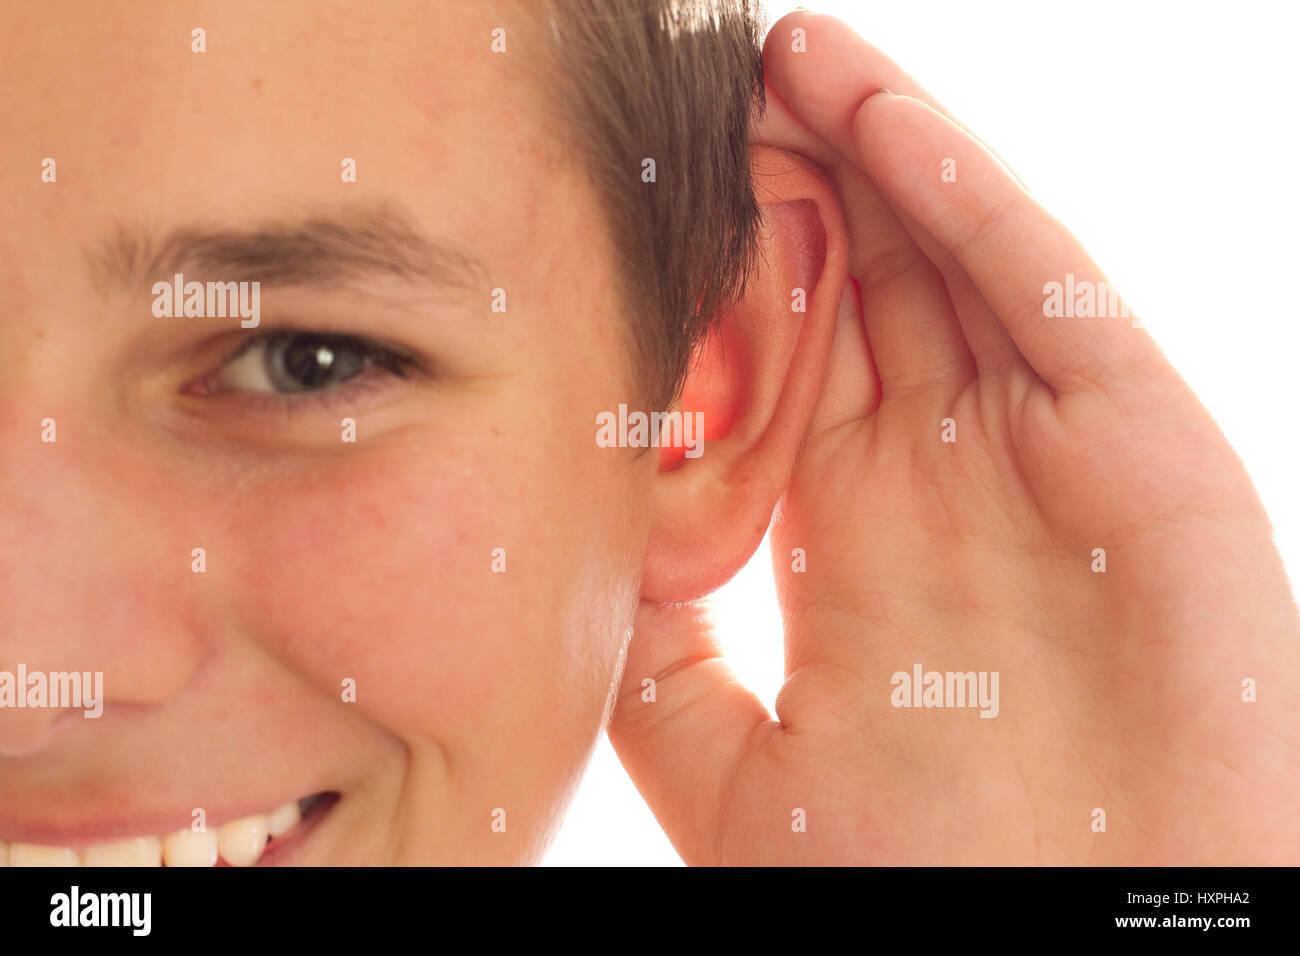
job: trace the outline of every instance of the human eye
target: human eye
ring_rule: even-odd
[[[247,342],[218,369],[183,389],[189,395],[242,394],[250,398],[291,403],[320,399],[353,397],[360,389],[381,388],[397,379],[407,378],[417,367],[416,359],[396,348],[362,336],[294,330],[290,331],[270,331]]]

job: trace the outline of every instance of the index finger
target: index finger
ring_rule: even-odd
[[[766,51],[769,80],[800,119],[872,178],[889,200],[939,246],[930,256],[950,280],[958,273],[969,277],[1034,370],[1057,392],[1087,390],[1168,370],[1153,341],[1132,323],[1111,321],[1111,312],[1129,315],[1098,267],[1074,237],[1029,195],[992,152],[938,106],[900,70],[835,18],[796,14],[779,24],[806,23],[807,56],[770,39]],[[944,162],[962,171],[948,180],[939,174]],[[1073,309],[1077,289],[1088,308]],[[878,95],[887,84],[891,94]]]
[[[859,106],[878,91],[886,90],[920,100],[978,138],[897,63],[859,36],[844,22],[832,16],[799,11],[786,15],[774,23],[764,39],[763,58],[765,75],[772,86],[785,94],[796,81],[795,69],[804,66],[797,58],[803,56],[816,74],[834,78],[834,83],[800,88],[797,112],[803,116],[827,116],[832,120],[828,125],[815,127],[815,131],[844,156],[854,156],[852,122]],[[845,89],[856,91],[856,96],[846,101],[841,94]],[[854,43],[842,42],[845,35],[853,38]],[[836,110],[842,114],[835,123]]]

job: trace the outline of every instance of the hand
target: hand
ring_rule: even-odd
[[[770,91],[764,141],[798,150],[822,164],[840,192],[849,223],[856,294],[846,296],[827,380],[793,478],[771,531],[786,634],[786,676],[774,719],[727,671],[702,608],[641,605],[610,737],[631,775],[686,863],[1262,864],[1300,861],[1300,623],[1268,522],[1245,471],[1213,421],[1133,318],[1046,317],[1044,284],[1107,281],[1076,240],[1031,197],[1001,162],[888,60],[832,18],[797,12],[774,25],[764,55]],[[996,717],[976,707],[895,707],[917,664],[925,671],[998,673]],[[655,703],[640,700],[645,676],[658,681]],[[793,28],[805,29],[807,53],[790,49]],[[806,552],[806,571],[791,570],[796,547]],[[1258,700],[1243,701],[1245,680],[1254,680]]]

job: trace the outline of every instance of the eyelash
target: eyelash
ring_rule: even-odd
[[[233,395],[242,403],[257,409],[290,414],[307,406],[325,409],[353,407],[359,398],[387,389],[391,378],[405,379],[424,371],[423,364],[418,358],[391,345],[358,335],[318,332],[302,328],[278,328],[256,333],[225,358],[214,372],[204,377],[201,382],[208,383],[223,370],[254,348],[296,336],[318,336],[331,340],[337,345],[357,350],[368,363],[362,371],[340,383],[323,388],[289,392],[263,392],[240,389],[207,388],[205,395]]]

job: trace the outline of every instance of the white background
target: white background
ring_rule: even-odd
[[[1038,198],[1077,234],[1220,424],[1249,469],[1271,518],[1292,582],[1300,581],[1300,461],[1296,415],[1300,258],[1300,156],[1296,96],[1300,89],[1296,7],[1289,1],[1215,3],[1094,0],[1084,3],[991,0],[819,2],[814,9],[841,17],[900,64],[1014,168]],[[603,737],[547,864],[681,864]],[[765,544],[741,574],[714,597],[715,607],[731,664],[771,708],[782,678],[779,619]],[[768,0],[772,21],[794,5]]]

